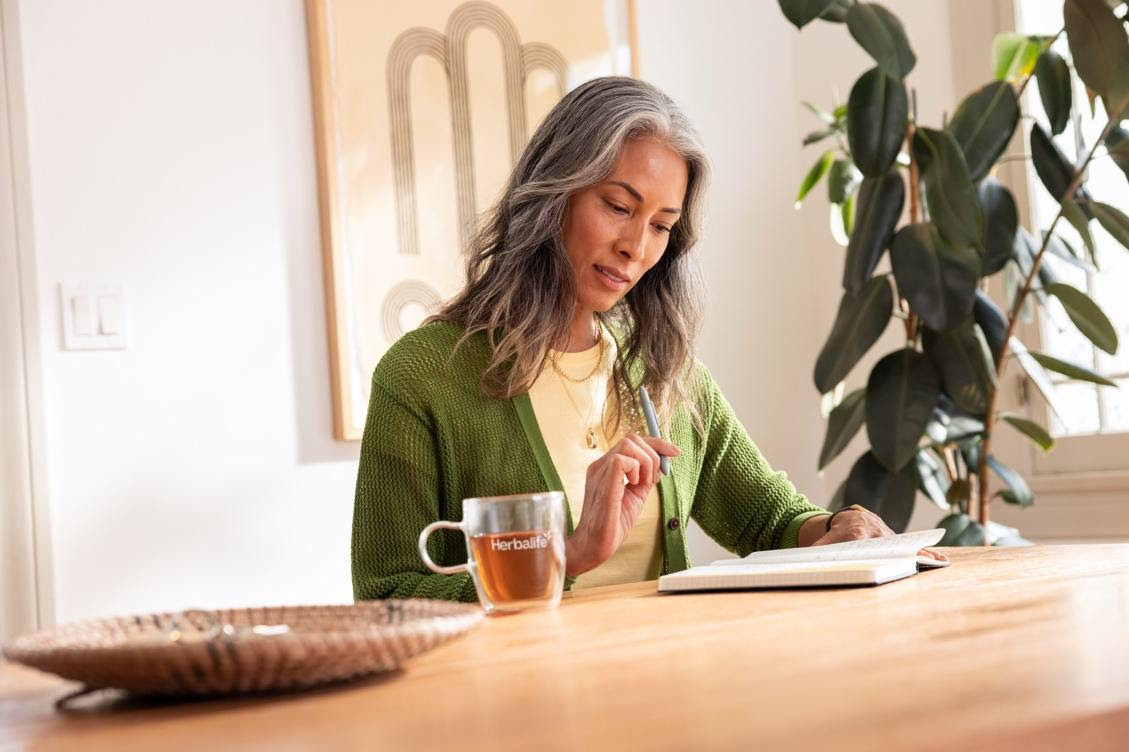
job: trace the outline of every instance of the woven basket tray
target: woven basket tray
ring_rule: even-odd
[[[3,645],[3,654],[10,660],[86,684],[88,688],[113,687],[141,693],[192,695],[302,688],[394,669],[407,659],[468,631],[485,616],[479,606],[431,600],[388,600],[336,606],[293,606],[156,614],[73,623],[16,638]]]

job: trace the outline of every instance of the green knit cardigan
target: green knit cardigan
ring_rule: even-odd
[[[463,498],[564,489],[547,450],[527,393],[503,401],[483,395],[478,379],[488,360],[489,348],[485,335],[476,335],[454,350],[463,328],[444,322],[431,322],[405,335],[389,349],[375,369],[360,456],[352,530],[352,578],[356,599],[422,597],[475,601],[478,595],[468,574],[438,575],[425,568],[416,546],[422,528],[434,520],[461,521]],[[689,568],[685,525],[691,517],[718,543],[740,557],[756,550],[796,546],[799,526],[811,516],[827,512],[809,503],[780,472],[773,472],[747,434],[705,367],[699,364],[695,395],[706,432],[700,436],[684,406],[675,412],[668,438],[681,448],[681,455],[671,460],[671,475],[660,479],[663,574]],[[435,563],[452,565],[466,561],[465,541],[457,531],[439,530],[430,537],[429,552]],[[575,522],[568,516],[569,534]]]

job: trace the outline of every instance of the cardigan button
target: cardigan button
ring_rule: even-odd
[[[672,530],[677,530],[680,526],[680,521],[678,517],[671,517],[667,524],[668,529]]]

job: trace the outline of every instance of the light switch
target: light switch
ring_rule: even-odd
[[[94,334],[94,327],[95,317],[90,294],[77,294],[70,299],[73,319],[74,335],[86,337]]]
[[[121,349],[126,348],[125,331],[125,312],[124,289],[121,284],[64,283],[60,285],[60,300],[62,317],[63,348],[69,350],[98,350]]]
[[[121,302],[119,297],[111,295],[98,295],[98,311],[99,331],[100,335],[116,335],[120,333],[122,325]]]

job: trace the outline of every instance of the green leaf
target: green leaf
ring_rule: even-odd
[[[1077,364],[1035,351],[1029,351],[1030,356],[1043,367],[1074,379],[1117,388],[1117,384],[1111,380]]]
[[[1022,416],[1006,412],[1000,414],[1000,417],[1029,438],[1046,452],[1054,446],[1054,440],[1049,434],[1044,427]]]
[[[889,76],[900,81],[915,67],[916,58],[910,46],[901,22],[884,7],[875,3],[857,3],[849,9],[846,22],[851,35],[871,56],[882,70]]]
[[[940,377],[934,365],[921,353],[908,347],[884,356],[871,371],[866,390],[866,416],[867,432],[874,455],[889,469],[896,471],[902,469],[913,457],[919,441],[930,418],[940,390]]]
[[[830,128],[822,130],[810,132],[803,138],[803,145],[806,146],[822,141],[836,133],[835,128]]]
[[[845,293],[840,303],[832,330],[816,361],[814,379],[816,387],[821,394],[829,391],[842,381],[858,361],[880,336],[886,327],[892,312],[893,296],[888,280],[884,277],[874,277],[857,293]]]
[[[869,177],[864,179],[858,193],[858,199],[855,231],[851,233],[844,265],[843,285],[846,290],[853,292],[861,288],[870,277],[882,254],[892,239],[894,229],[903,209],[905,191],[903,179],[895,168],[879,177]]]
[[[979,418],[962,413],[943,392],[939,396],[926,429],[926,434],[936,444],[956,443],[981,437],[984,430],[983,422]]]
[[[1008,490],[1000,491],[994,494],[1002,497],[1005,501],[1025,507],[1030,506],[1033,502],[1033,495],[1025,480],[1014,470],[1000,461],[993,455],[989,455],[987,461],[989,466],[1004,483],[1008,486]]]
[[[843,205],[829,204],[829,227],[832,237],[837,244],[844,247],[848,246],[849,240],[849,236],[844,221]]]
[[[860,388],[850,393],[829,415],[827,430],[819,457],[818,470],[822,471],[831,461],[843,451],[863,424],[865,417],[865,389]]]
[[[1113,206],[1100,202],[1091,202],[1090,206],[1102,227],[1125,248],[1129,250],[1129,217]]]
[[[842,225],[845,234],[848,239],[849,246],[849,239],[853,232],[855,212],[856,193],[852,192],[843,203],[839,205]]]
[[[787,19],[798,29],[802,29],[806,24],[819,17],[831,7],[836,0],[779,0],[780,8]]]
[[[1062,420],[1066,414],[1058,402],[1057,394],[1048,374],[1042,365],[1018,338],[1013,336],[1010,341],[1010,349],[1024,371],[1038,390],[1050,409]]]
[[[1110,158],[1115,162],[1129,181],[1129,130],[1119,126],[1112,129],[1106,137],[1105,142]]]
[[[855,191],[862,179],[861,174],[850,159],[837,159],[832,165],[828,175],[828,197],[831,204],[843,204]]]
[[[875,177],[883,175],[892,167],[905,136],[908,120],[908,98],[905,87],[901,81],[886,75],[880,68],[873,68],[862,75],[852,87],[848,100],[847,113],[847,135],[852,156],[859,170],[866,176]]]
[[[1063,217],[1073,226],[1080,236],[1089,254],[1091,261],[1096,265],[1096,247],[1089,226],[1089,219],[1074,200],[1068,199],[1061,202]]]
[[[828,112],[818,105],[809,101],[803,100],[802,104],[817,117],[825,123],[829,125],[837,124],[835,116]]]
[[[959,443],[959,447],[961,455],[970,471],[976,474],[979,470],[980,459],[982,446],[982,436],[978,436]],[[965,499],[969,498],[966,494]]]
[[[1056,297],[1062,304],[1071,320],[1082,334],[1096,346],[1112,355],[1117,353],[1118,337],[1116,330],[1104,313],[1086,294],[1068,284],[1056,283],[1046,286],[1046,292]]]
[[[832,0],[831,5],[818,17],[822,20],[835,23],[845,23],[848,11],[854,0]]]
[[[851,470],[846,481],[845,500],[859,504],[877,514],[894,532],[904,532],[912,514],[917,484],[917,473],[914,465],[908,464],[899,471],[891,473],[881,464],[872,452],[867,452],[858,459]]]
[[[984,177],[1000,157],[1015,131],[1019,116],[1018,102],[1012,86],[1008,82],[996,81],[984,86],[964,99],[957,109],[947,128],[962,150],[971,179],[977,181]]]
[[[945,332],[939,333],[927,328],[923,334],[923,350],[940,372],[943,390],[961,410],[979,416],[985,413],[990,393],[995,383],[995,373],[991,353],[980,329],[970,318],[962,325]]]
[[[1109,118],[1114,119],[1129,102],[1129,42],[1125,28],[1114,14],[1111,8],[1100,0],[1067,0],[1063,9],[1065,29],[1075,69],[1087,87],[1102,96]]]
[[[1025,279],[1029,275],[1033,266],[1035,256],[1038,254],[1039,248],[1035,241],[1023,227],[1017,233],[1017,241],[1013,249],[1014,253],[1013,257]],[[1044,288],[1060,281],[1049,264],[1040,264],[1037,274],[1039,281]],[[1032,289],[1039,302],[1044,304],[1046,294],[1044,290],[1036,287]]]
[[[907,226],[898,231],[891,244],[890,255],[898,290],[908,300],[910,307],[928,327],[938,331],[950,329],[964,320],[972,310],[977,283],[980,275],[980,256],[973,248],[953,246],[945,241],[932,223],[925,222]]]
[[[1056,201],[1062,202],[1073,177],[1073,169],[1068,161],[1043,128],[1037,122],[1032,124],[1030,139],[1032,157],[1036,171],[1045,188]]]
[[[997,35],[993,40],[992,51],[993,67],[996,80],[1007,81],[1022,78],[1030,74],[1034,68],[1043,44],[1033,40],[1029,36],[1011,32]]]
[[[949,477],[943,466],[942,462],[933,450],[924,447],[916,453],[915,464],[918,476],[918,488],[934,503],[939,507],[946,510],[950,507],[947,498],[947,494],[951,486]]]
[[[1007,317],[995,302],[984,292],[976,290],[973,310],[973,318],[982,331],[989,346],[994,361],[998,361],[1007,333]]]
[[[983,219],[983,230],[982,243],[983,251],[981,275],[988,276],[1001,270],[1011,256],[1018,225],[1018,213],[1015,199],[1009,190],[993,178],[987,177],[979,185],[977,193],[978,201]]]
[[[937,546],[979,546],[987,544],[987,538],[984,527],[977,521],[972,519],[968,514],[950,514],[937,523],[937,527],[945,529],[945,534]]]
[[[831,149],[822,154],[820,158],[810,168],[803,181],[798,192],[795,203],[796,208],[799,208],[805,198],[811,190],[826,174],[829,170],[834,160],[834,153]]]
[[[926,187],[925,201],[931,218],[944,238],[951,244],[962,246],[976,246],[980,243],[982,222],[976,193],[960,148],[950,133],[926,128],[916,128],[913,142],[913,150]]]
[[[1041,100],[1051,126],[1052,136],[1062,133],[1069,119],[1072,103],[1072,87],[1069,67],[1062,57],[1050,49],[1046,49],[1040,56],[1034,70]]]

